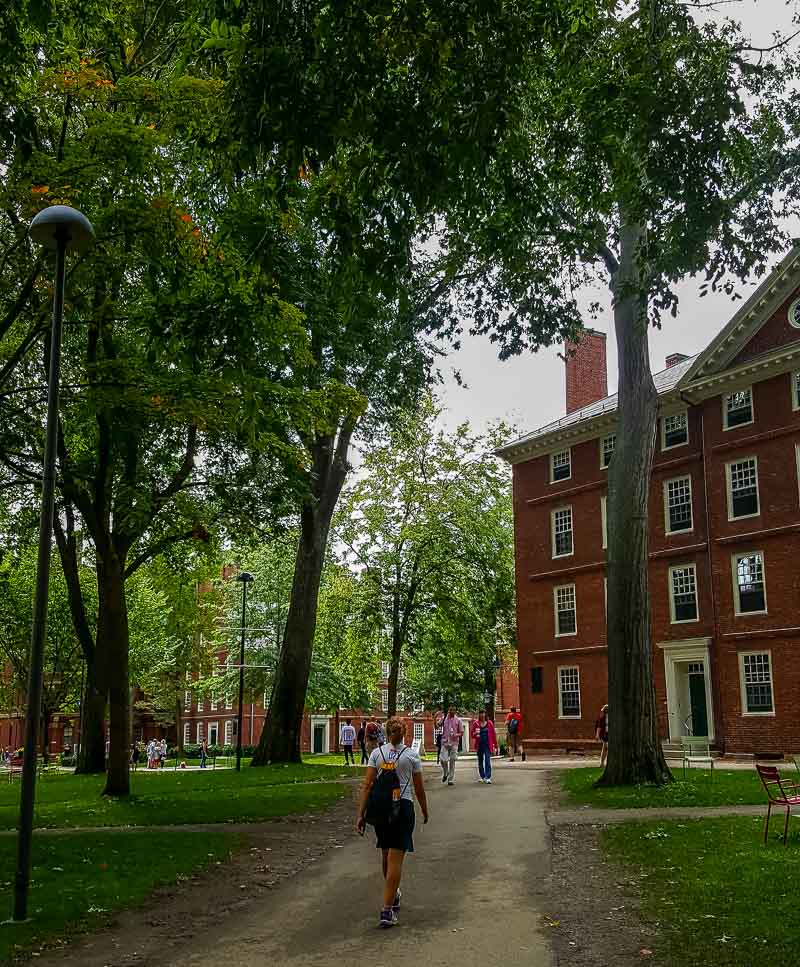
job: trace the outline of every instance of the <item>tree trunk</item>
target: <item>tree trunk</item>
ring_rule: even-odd
[[[100,681],[96,660],[86,662],[86,679],[80,719],[79,752],[76,764],[76,774],[97,774],[105,772],[105,723],[107,700],[107,693]]]
[[[390,663],[390,672],[387,684],[388,695],[387,710],[388,717],[395,717],[397,710],[397,696],[400,661],[403,644],[401,631],[400,608],[400,594],[397,587],[393,594],[392,605],[393,609],[392,620],[392,649]],[[399,584],[400,577],[397,573],[395,581]]]
[[[129,639],[128,618],[125,591],[124,564],[113,550],[99,560],[97,568],[99,600],[97,638],[97,650],[103,655],[106,664],[109,708],[109,752],[107,766],[107,779],[103,795],[124,796],[129,795],[129,748],[131,737],[130,689],[129,680]]]
[[[658,401],[649,363],[647,302],[640,248],[643,231],[640,225],[627,225],[620,232],[620,264],[612,279],[615,327],[619,357],[618,418],[615,452],[609,471],[608,517],[608,667],[609,689],[609,750],[607,767],[598,785],[628,785],[649,782],[661,784],[671,779],[658,734],[652,660],[650,608],[648,580],[648,500],[656,434]]]
[[[314,473],[311,498],[304,503],[300,516],[300,534],[292,585],[291,599],[273,685],[269,709],[260,741],[251,761],[252,766],[264,766],[274,762],[301,762],[302,724],[313,650],[319,590],[331,521],[347,472],[347,455],[353,426],[345,423],[337,438],[330,436],[317,438],[313,445]]]
[[[53,714],[51,710],[43,707],[41,714],[41,756],[44,763],[47,764],[49,760],[49,749],[50,745],[49,734],[49,729]]]

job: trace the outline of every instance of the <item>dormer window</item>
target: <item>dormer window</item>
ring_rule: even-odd
[[[748,387],[734,392],[723,397],[724,430],[752,423],[753,419],[752,389]]]
[[[551,454],[551,483],[567,480],[571,478],[571,451],[568,449],[561,452]]]

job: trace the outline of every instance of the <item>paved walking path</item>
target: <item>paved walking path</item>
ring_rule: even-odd
[[[547,821],[550,826],[583,825],[602,825],[635,821],[648,822],[664,819],[668,820],[715,818],[731,816],[765,816],[765,805],[739,805],[708,807],[625,808],[609,809],[601,809],[590,807],[552,811],[547,814]]]

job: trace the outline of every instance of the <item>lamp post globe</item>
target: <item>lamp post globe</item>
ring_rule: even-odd
[[[93,237],[93,229],[88,219],[80,212],[68,206],[57,205],[46,208],[37,214],[30,224],[30,236],[36,243],[56,252],[56,266],[48,375],[47,406],[41,496],[36,582],[34,595],[26,711],[23,768],[21,782],[13,914],[14,921],[26,920],[31,868],[31,850],[34,815],[38,738],[42,689],[44,653],[47,625],[49,580],[54,512],[61,348],[65,279],[65,258],[68,249],[80,250],[86,247]]]
[[[246,622],[247,588],[255,579],[253,574],[247,571],[241,571],[235,579],[242,584],[242,602],[241,633],[239,663],[239,675],[236,752],[236,771],[241,772],[242,744],[243,718],[244,682],[245,652]]]

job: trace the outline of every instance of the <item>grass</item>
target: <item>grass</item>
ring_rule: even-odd
[[[712,781],[707,771],[695,769],[688,771],[685,781],[681,769],[674,770],[675,782],[659,787],[650,785],[610,788],[594,788],[593,784],[602,772],[597,768],[581,768],[562,771],[561,779],[568,803],[572,805],[589,805],[601,808],[625,808],[742,805],[762,804],[765,800],[763,788],[754,770],[726,771],[715,769]],[[791,776],[794,770],[787,769],[786,774]]]
[[[101,797],[104,776],[59,775],[43,779],[37,784],[36,825],[46,827],[115,826],[124,825],[158,825],[262,821],[298,812],[325,808],[346,794],[347,787],[336,780],[353,774],[341,768],[319,765],[247,768],[239,774],[232,770],[197,772],[165,771],[158,775],[137,773],[131,774],[131,797],[115,800]],[[14,829],[18,818],[19,782],[0,784],[0,829]]]
[[[655,939],[645,945],[653,949],[652,963],[685,967],[758,967],[796,967],[800,926],[796,873],[800,854],[800,838],[795,824],[787,849],[773,836],[767,846],[762,845],[763,819],[740,817],[679,823],[627,824],[607,828],[603,842],[608,855],[620,861],[637,876],[643,895],[643,916],[653,924]],[[781,815],[770,829],[782,833],[783,824]]]
[[[239,848],[244,841],[242,836],[222,830],[213,836],[202,837],[183,831],[164,833],[151,831],[98,834],[72,834],[34,837],[32,883],[29,898],[29,921],[21,924],[0,923],[0,963],[10,963],[16,956],[52,943],[63,943],[76,934],[102,926],[119,910],[142,903],[155,888],[225,859],[231,850]],[[16,841],[12,836],[0,839],[0,922],[11,915],[12,873],[15,867]]]

